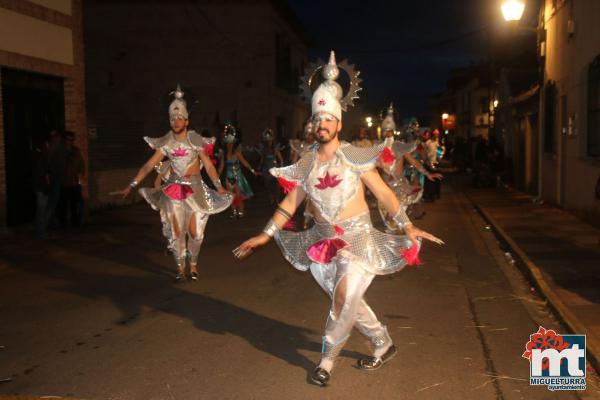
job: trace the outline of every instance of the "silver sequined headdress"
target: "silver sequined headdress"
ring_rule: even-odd
[[[181,88],[178,83],[176,90],[170,93],[175,97],[169,106],[169,116],[170,122],[177,118],[189,119],[188,118],[187,102],[183,99],[184,93]]]
[[[381,131],[384,133],[388,131],[395,131],[396,129],[396,124],[394,118],[394,110],[393,103],[390,103],[390,105],[387,110],[387,114],[383,120],[382,119],[381,127]]]
[[[357,92],[361,90],[360,84],[362,80],[359,76],[360,72],[355,70],[353,65],[349,64],[346,59],[340,63],[336,63],[335,55],[334,51],[331,51],[329,61],[326,65],[320,60],[315,63],[309,64],[302,79],[301,84],[302,95],[306,100],[311,99],[312,111],[313,115],[320,113],[328,113],[341,120],[342,110],[346,111],[348,106],[354,106],[354,100],[358,98]],[[346,72],[350,80],[350,86],[345,96],[343,96],[343,89],[336,81],[339,76],[340,68]],[[321,72],[323,80],[316,90],[312,93],[311,85],[313,84],[318,72]]]

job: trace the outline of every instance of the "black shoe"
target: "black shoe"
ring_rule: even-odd
[[[331,374],[324,369],[319,367],[317,367],[312,373],[310,377],[312,382],[322,387],[326,386],[328,382],[330,379]]]
[[[358,366],[360,369],[372,371],[372,370],[376,370],[380,368],[388,361],[396,355],[396,347],[392,344],[389,349],[380,357],[365,357],[358,360]]]
[[[191,280],[193,281],[197,281],[198,279],[198,273],[196,272],[191,272],[190,275]]]

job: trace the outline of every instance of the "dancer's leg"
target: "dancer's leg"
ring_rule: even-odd
[[[197,262],[200,249],[204,236],[204,232],[208,219],[208,215],[200,212],[195,212],[190,219],[188,230],[189,234],[188,244],[187,244],[190,257],[190,273],[197,273]]]
[[[173,237],[172,242],[172,249],[177,267],[178,279],[182,277],[185,269],[186,249],[186,232],[185,228],[187,220],[185,206],[179,201],[170,201],[168,209],[168,218],[171,225],[171,233]]]
[[[324,369],[330,372],[336,359],[348,338],[353,325],[356,323],[363,296],[375,276],[365,270],[359,265],[353,263],[343,257],[339,257],[336,263],[335,282],[332,299],[332,303],[323,338],[323,348],[321,361],[319,367]]]

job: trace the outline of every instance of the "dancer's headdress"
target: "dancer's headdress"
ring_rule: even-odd
[[[393,103],[390,103],[390,104],[387,110],[387,114],[383,120],[381,124],[381,131],[384,133],[388,131],[396,131],[396,124],[394,118],[394,110]]]
[[[353,65],[349,64],[346,59],[337,65],[334,51],[331,51],[329,61],[326,65],[320,59],[315,63],[310,64],[307,69],[305,75],[302,79],[301,88],[303,96],[307,99],[311,99],[312,114],[327,113],[341,120],[342,112],[347,110],[348,105],[354,105],[353,101],[358,98],[357,92],[361,90],[360,85],[362,81],[359,77],[360,72],[355,70]],[[350,86],[345,97],[343,91],[341,87],[336,81],[339,76],[339,68],[343,69],[348,75],[350,80]],[[324,80],[311,95],[311,85],[318,71],[321,71]]]
[[[262,133],[262,140],[265,141],[273,141],[274,139],[274,134],[272,129],[268,128],[266,128]]]
[[[237,140],[238,136],[237,132],[234,126],[230,123],[226,123],[225,127],[224,128],[224,138],[223,138],[225,143],[233,143]]]
[[[178,83],[176,90],[170,93],[175,97],[169,106],[169,116],[170,122],[177,118],[188,119],[188,113],[186,101],[183,98],[185,93],[181,89]]]

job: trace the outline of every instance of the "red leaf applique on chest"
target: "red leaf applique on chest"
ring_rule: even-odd
[[[186,149],[184,148],[178,148],[173,151],[172,154],[173,157],[184,157],[188,155],[188,153]]]
[[[330,175],[328,171],[325,176],[322,178],[318,178],[319,182],[319,184],[315,185],[316,188],[322,190],[335,187],[340,184],[343,180],[339,179],[337,175]]]

